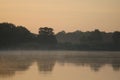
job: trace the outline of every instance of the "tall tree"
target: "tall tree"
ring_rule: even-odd
[[[39,28],[39,32],[38,39],[39,43],[43,44],[44,45],[50,45],[48,44],[52,45],[57,44],[57,41],[56,36],[55,36],[52,28],[44,27],[43,28]]]
[[[113,39],[114,44],[119,45],[120,45],[120,32],[116,31],[117,32],[114,32],[112,37]]]
[[[102,36],[101,32],[97,29],[94,30],[94,31],[89,34],[91,34],[89,38],[92,42],[99,43],[102,41]]]

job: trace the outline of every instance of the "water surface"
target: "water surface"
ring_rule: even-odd
[[[100,52],[94,51],[0,51],[0,80],[120,80],[120,52],[98,51]]]

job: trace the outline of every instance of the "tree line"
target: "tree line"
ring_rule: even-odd
[[[45,46],[45,47],[50,46],[55,46],[57,44],[57,40],[54,33],[52,28],[45,27],[41,28],[39,28],[39,34],[35,34],[30,32],[28,29],[23,26],[17,26],[11,23],[0,23],[0,47],[2,48],[6,47],[4,48],[9,47],[7,48],[14,46],[18,45],[17,46],[17,47],[22,44],[26,44],[27,43],[31,44],[32,43],[37,44],[36,46],[42,47]],[[36,45],[30,45],[29,48],[30,46],[33,47]]]
[[[17,47],[30,48],[37,49],[35,48],[42,49],[51,49],[49,48],[57,49],[61,49],[78,50],[120,50],[120,33],[119,31],[111,32],[108,33],[100,31],[101,30],[95,29],[94,31],[90,31],[84,32],[78,30],[74,32],[71,32],[67,33],[64,31],[59,32],[56,34],[54,34],[54,32],[53,28],[45,27],[40,27],[38,30],[38,34],[31,33],[28,29],[23,26],[17,26],[11,23],[0,23],[0,49],[5,48]]]
[[[73,49],[82,50],[120,50],[120,33],[119,31],[111,32],[107,32],[109,33],[101,31],[98,29],[93,30],[95,31],[89,31],[83,32],[78,30],[74,32],[70,32],[66,33],[65,31],[62,31],[56,34],[56,36],[60,45],[59,47],[63,46],[61,47],[63,48]]]

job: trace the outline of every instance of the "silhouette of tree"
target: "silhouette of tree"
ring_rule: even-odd
[[[14,34],[15,28],[16,26],[14,24],[8,23],[0,23],[0,44],[4,46],[13,42],[13,37],[15,33]]]
[[[20,42],[30,41],[29,40],[31,39],[31,35],[30,31],[28,31],[25,27],[21,26],[17,26],[16,29],[16,37],[17,39],[16,40]]]
[[[113,41],[115,45],[119,45],[120,47],[120,32],[116,31],[117,32],[114,32],[112,37],[113,39]]]
[[[98,42],[98,43],[102,41],[102,37],[101,32],[97,29],[95,29],[91,34],[89,39],[94,42]]]
[[[48,44],[52,45],[57,44],[57,40],[55,36],[52,28],[44,27],[43,28],[39,28],[39,32],[38,39],[39,43],[46,45],[50,45]]]
[[[28,31],[25,27],[21,26],[17,26],[17,28],[14,24],[8,23],[0,23],[0,46],[8,46],[16,44],[18,44],[29,41],[32,39],[32,33],[29,32],[31,31]]]
[[[43,28],[39,28],[39,34],[42,35],[54,35],[53,30],[52,28],[45,27]]]

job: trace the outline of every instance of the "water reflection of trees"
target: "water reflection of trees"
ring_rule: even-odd
[[[37,65],[40,72],[51,72],[54,68],[56,62],[60,64],[72,64],[74,66],[83,66],[81,67],[87,66],[91,68],[91,70],[95,71],[99,71],[100,69],[101,68],[107,64],[112,65],[110,66],[114,69],[112,70],[118,71],[120,68],[120,58],[118,54],[116,55],[117,54],[111,55],[89,55],[73,54],[68,54],[70,53],[66,54],[41,54],[37,53],[39,54],[0,54],[0,76],[10,76],[14,75],[16,71],[24,71],[28,69],[29,69],[30,65],[32,65],[33,62],[37,62]]]
[[[7,76],[14,75],[16,71],[23,71],[27,70],[30,65],[31,65],[31,61],[29,57],[28,59],[28,57],[24,55],[25,56],[21,55],[0,55],[0,75],[2,76],[6,75]]]
[[[120,54],[114,54],[100,55],[102,54],[98,55],[93,55],[95,54],[91,55],[93,54],[87,55],[83,55],[75,54],[77,55],[72,55],[66,54],[68,55],[64,55],[62,58],[62,61],[60,58],[59,62],[60,60],[60,63],[64,64],[68,63],[66,64],[72,64],[78,66],[84,66],[82,67],[87,66],[89,66],[92,70],[96,71],[100,71],[98,70],[107,64],[109,65],[114,69],[112,70],[118,71],[120,68]]]
[[[38,67],[39,71],[47,72],[51,72],[53,69],[55,65],[56,60],[55,55],[43,55],[39,56],[39,58],[37,60]]]

